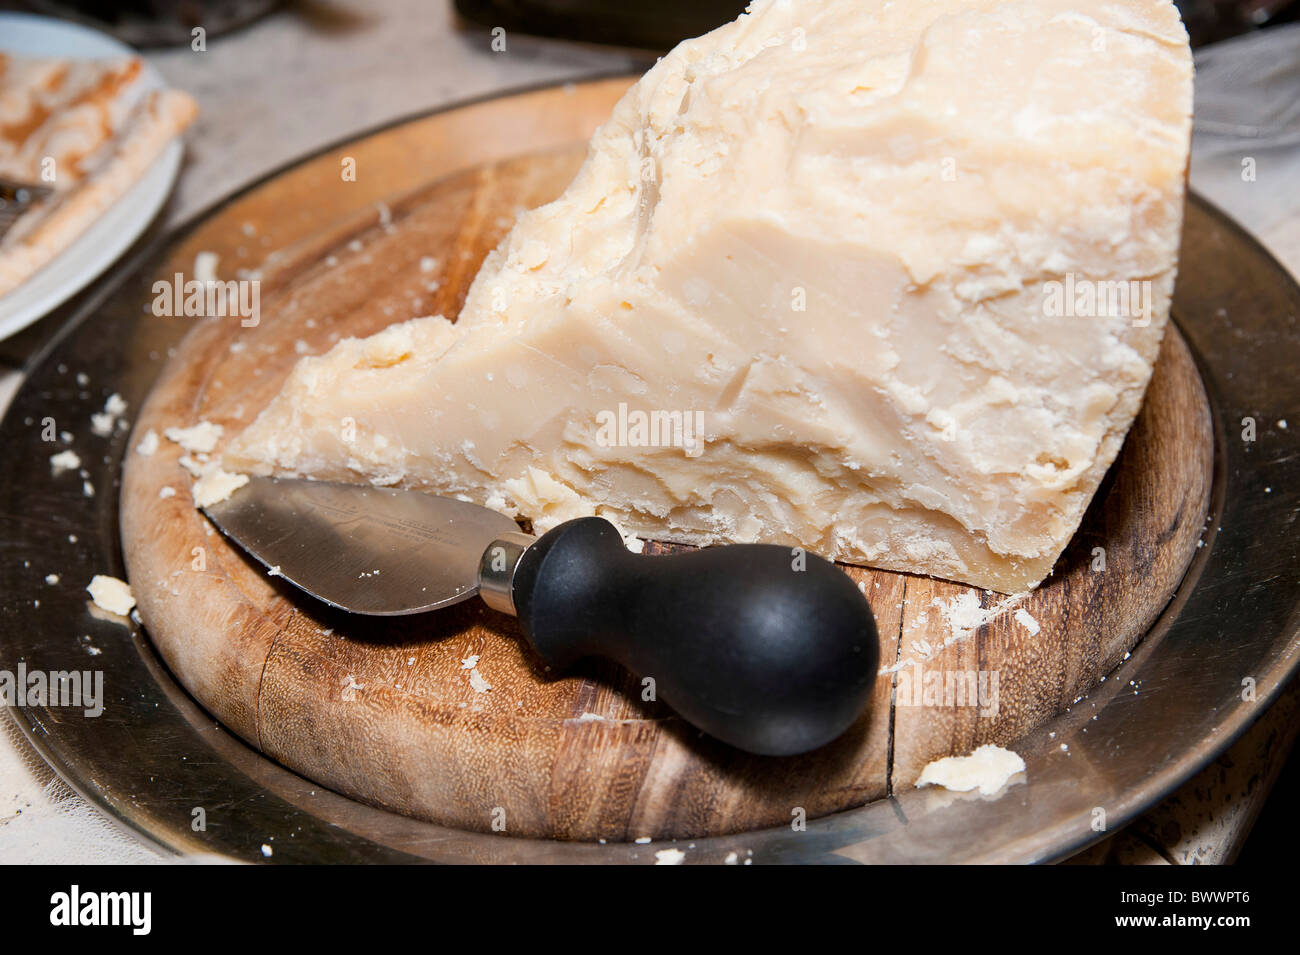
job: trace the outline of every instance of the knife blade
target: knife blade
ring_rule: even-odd
[[[370,615],[406,615],[442,608],[473,597],[478,591],[477,573],[482,552],[495,538],[520,531],[513,519],[487,508],[454,499],[405,490],[307,480],[253,477],[236,494],[203,510],[220,530],[277,575],[327,604],[349,612]]]
[[[561,524],[538,539],[522,533],[512,518],[474,504],[417,491],[284,478],[254,477],[227,499],[202,509],[219,530],[277,576],[327,604],[352,613],[385,616],[433,611],[479,595],[494,609],[518,616],[521,632],[548,666],[557,671],[588,655],[610,657],[642,678],[642,686],[700,729],[738,748],[766,755],[790,755],[814,749],[839,736],[858,718],[870,699],[879,657],[877,632],[869,603],[853,582],[833,564],[799,548],[744,543],[664,556],[637,556],[628,551],[616,527],[601,518],[582,518]]]

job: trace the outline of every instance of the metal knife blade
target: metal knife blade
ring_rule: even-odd
[[[456,604],[477,594],[479,562],[487,545],[504,534],[520,533],[513,519],[478,505],[416,491],[298,479],[254,477],[226,500],[202,509],[222,533],[275,573],[326,603],[352,613],[387,616],[418,613]]]

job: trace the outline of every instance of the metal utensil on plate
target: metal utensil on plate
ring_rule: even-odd
[[[0,239],[4,236],[20,216],[53,194],[53,188],[40,185],[15,181],[0,177]]]
[[[524,636],[548,665],[559,669],[585,656],[605,656],[656,682],[658,696],[699,729],[738,748],[767,755],[792,755],[820,747],[848,729],[870,700],[878,663],[877,631],[869,602],[845,573],[826,560],[797,548],[752,544],[713,547],[679,555],[632,555],[614,525],[596,516],[569,521],[536,538],[521,533],[512,519],[482,506],[421,492],[303,480],[254,477],[231,497],[203,509],[220,530],[279,577],[331,605],[353,613],[386,616],[432,611],[478,595],[492,608],[517,616]]]

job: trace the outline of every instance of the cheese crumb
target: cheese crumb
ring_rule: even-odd
[[[53,475],[57,475],[63,471],[68,470],[74,470],[80,467],[82,461],[75,452],[69,449],[58,453],[50,457],[50,464]]]
[[[215,463],[209,464],[202,463],[187,455],[184,455],[177,462],[194,477],[199,478],[212,470],[216,467]]]
[[[964,591],[945,602],[935,597],[929,606],[936,609],[948,628],[950,634],[936,647],[930,647],[928,643],[922,644],[928,653],[938,652],[964,640],[983,626],[1009,610],[1028,596],[1024,593],[1010,595],[993,607],[983,608],[977,594]],[[913,657],[907,657],[877,671],[882,675],[896,672],[915,665],[916,661]],[[924,611],[919,618],[923,625],[928,613]],[[903,608],[905,602],[898,605],[899,609]]]
[[[163,486],[160,490],[158,495],[160,499],[166,499],[172,497],[176,494],[176,490],[170,486]]]
[[[644,550],[645,542],[633,535],[626,533],[622,533],[621,529],[624,544],[629,551],[635,554],[641,554]]]
[[[209,453],[214,450],[222,434],[223,428],[205,420],[187,428],[173,427],[164,429],[164,436],[191,453]]]
[[[134,608],[136,601],[128,584],[118,578],[107,575],[95,575],[86,589],[95,605],[110,613],[125,617]]]
[[[1016,610],[1013,616],[1015,620],[1029,632],[1031,636],[1035,636],[1040,632],[1041,628],[1036,619],[1022,608]]]
[[[118,421],[127,409],[127,404],[118,393],[114,393],[109,396],[101,413],[92,413],[91,418],[91,431],[99,437],[110,437]]]
[[[58,583],[61,577],[57,574],[48,574],[45,578],[45,582],[50,585],[54,585]]]
[[[153,429],[149,429],[138,444],[136,448],[138,454],[148,457],[153,455],[157,450],[159,446],[159,438],[157,434]]]
[[[936,607],[949,627],[951,635],[956,636],[967,634],[979,629],[987,620],[986,612],[981,606],[979,598],[972,592],[961,592],[946,603],[936,599],[932,601],[932,606]]]
[[[467,670],[475,668],[480,657],[476,654],[465,657],[461,662],[461,669],[465,669]]]
[[[660,850],[655,853],[656,865],[680,865],[684,863],[685,858],[685,854],[682,850],[671,848]]]
[[[1025,770],[1023,759],[1016,753],[992,744],[984,744],[968,756],[949,756],[931,762],[925,767],[916,783],[917,789],[929,785],[938,785],[955,792],[964,792],[977,789],[984,795],[993,795],[1003,788],[1012,776]]]
[[[198,281],[206,284],[217,280],[217,272],[220,256],[216,253],[209,251],[201,251],[196,254],[193,269],[194,278]]]
[[[469,675],[470,683],[475,692],[480,694],[490,691],[492,687],[476,668],[470,668]]]
[[[218,467],[200,477],[191,488],[196,507],[203,508],[219,503],[229,498],[232,493],[249,482],[247,475],[224,471]]]

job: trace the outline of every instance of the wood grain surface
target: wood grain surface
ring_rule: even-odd
[[[474,601],[418,618],[361,619],[333,612],[274,580],[221,539],[192,505],[180,447],[167,441],[151,456],[128,452],[121,496],[122,540],[128,571],[149,634],[173,673],[208,710],[257,749],[317,782],[360,800],[448,825],[515,836],[616,840],[682,838],[776,826],[862,804],[914,783],[926,761],[988,742],[1010,744],[1070,704],[1120,662],[1167,603],[1195,550],[1208,507],[1213,450],[1207,402],[1191,357],[1177,332],[1170,332],[1139,420],[1074,540],[1045,585],[1017,601],[961,585],[863,568],[844,568],[864,589],[877,616],[884,666],[871,707],[845,736],[814,754],[789,758],[751,757],[703,737],[659,704],[640,701],[638,681],[612,665],[589,661],[572,673],[549,673],[525,651],[514,620]],[[456,315],[481,259],[507,231],[517,212],[557,196],[582,160],[583,143],[630,81],[621,78],[497,99],[422,118],[326,152],[233,199],[177,244],[162,277],[191,276],[198,251],[218,253],[222,279],[260,277],[260,324],[244,328],[237,317],[191,319],[195,325],[169,361],[135,423],[135,434],[208,420],[234,432],[257,415],[301,354],[320,354],[341,337],[363,335],[421,314]],[[490,691],[476,692],[461,661],[475,654]],[[981,685],[983,697],[954,696],[957,685]],[[973,614],[989,619],[965,632],[959,624]],[[352,164],[355,182],[339,173]]]

